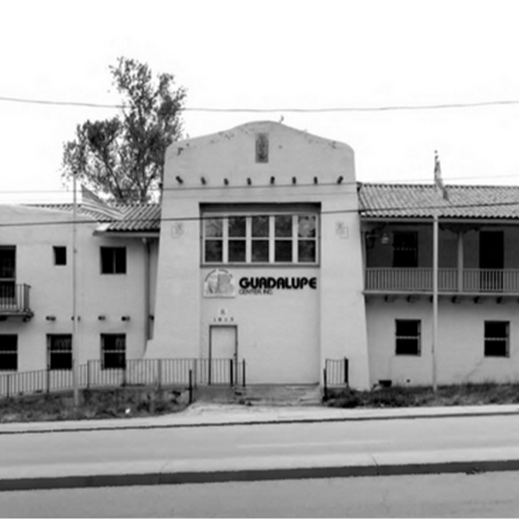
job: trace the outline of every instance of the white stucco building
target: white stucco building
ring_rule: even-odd
[[[120,205],[110,208],[87,193],[79,206],[77,265],[78,364],[95,361],[101,369],[124,369],[131,359],[227,359],[246,364],[247,384],[321,384],[327,360],[347,359],[349,385],[364,389],[385,380],[395,384],[429,385],[432,379],[432,216],[439,209],[439,335],[436,351],[438,383],[518,380],[519,370],[516,336],[519,332],[519,261],[516,253],[519,234],[519,187],[449,186],[449,200],[443,200],[430,185],[361,184],[356,181],[353,149],[345,144],[317,137],[274,122],[253,122],[219,133],[175,143],[167,150],[162,204]],[[72,357],[72,213],[70,205],[0,206],[0,374],[47,369],[55,373],[70,370]]]

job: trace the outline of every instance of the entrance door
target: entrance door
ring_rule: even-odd
[[[208,380],[209,384],[216,384],[229,383],[229,380],[235,377],[234,373],[237,362],[237,327],[224,325],[222,326],[210,326],[209,363],[208,368]],[[233,366],[231,368],[231,359]]]
[[[504,255],[504,236],[502,231],[481,231],[479,234],[479,266],[482,271],[480,275],[481,286],[481,290],[491,291],[503,289],[503,281]]]

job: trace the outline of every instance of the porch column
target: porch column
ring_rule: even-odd
[[[464,251],[463,232],[458,230],[457,237],[457,272],[458,288],[458,292],[463,292],[463,278],[464,256]]]

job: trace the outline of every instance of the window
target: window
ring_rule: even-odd
[[[125,334],[101,334],[101,351],[102,369],[125,369],[126,365],[126,357]]]
[[[101,247],[101,274],[126,274],[126,247]]]
[[[487,357],[509,357],[509,321],[485,321],[484,326],[484,355]]]
[[[51,370],[72,370],[72,336],[67,334],[62,334],[58,335],[47,335],[48,347],[48,368]]]
[[[413,355],[417,356],[420,355],[421,323],[419,320],[395,320],[396,328],[396,355]]]
[[[401,268],[418,267],[418,232],[393,232],[393,267]]]
[[[17,371],[18,367],[18,363],[17,362],[18,358],[17,345],[17,335],[6,335],[2,334],[0,337],[0,371]]]
[[[13,246],[0,246],[0,304],[13,304],[15,297],[16,271],[16,248]]]
[[[262,263],[266,264],[279,263],[301,263],[314,264],[318,262],[317,231],[317,214],[294,214],[263,215],[204,215],[202,227],[203,239],[203,263],[233,263],[237,264],[250,263]]]
[[[59,266],[65,266],[67,263],[67,250],[65,246],[54,246],[53,248],[54,260],[54,265]]]

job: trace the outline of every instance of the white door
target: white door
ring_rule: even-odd
[[[237,358],[237,326],[210,326],[210,358],[214,359],[218,358],[235,359]]]

